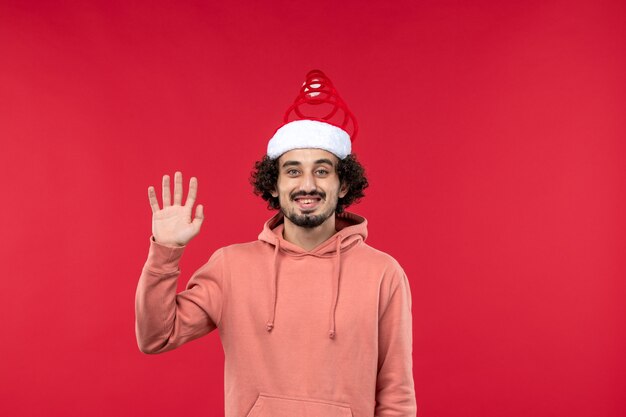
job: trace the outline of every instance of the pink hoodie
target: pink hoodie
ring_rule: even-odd
[[[176,294],[179,260],[185,248],[157,244],[151,236],[149,255],[141,274],[136,293],[136,335],[140,351],[151,354],[166,352],[217,329],[225,352],[225,417],[357,417],[416,416],[416,404],[412,371],[412,336],[411,293],[406,275],[396,260],[366,244],[367,222],[363,217],[347,212],[336,216],[337,233],[311,251],[307,251],[283,239],[283,216],[280,212],[265,223],[258,241],[228,246],[217,250],[206,263],[192,275],[184,291]]]

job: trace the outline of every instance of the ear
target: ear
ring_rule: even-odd
[[[349,190],[349,186],[347,184],[343,183],[342,182],[338,195],[338,197],[341,198],[345,197]]]
[[[278,193],[276,189],[276,187],[274,187],[270,192],[270,193],[274,198],[278,197]]]

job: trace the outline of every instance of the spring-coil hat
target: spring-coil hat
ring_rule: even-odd
[[[351,143],[355,140],[358,130],[358,126],[354,116],[340,96],[330,80],[322,71],[316,69],[308,72],[306,78],[294,102],[286,111],[283,123],[276,131],[268,143],[267,154],[269,158],[274,159],[286,152],[293,149],[312,148],[320,148],[335,154],[338,158],[343,159],[351,153]]]

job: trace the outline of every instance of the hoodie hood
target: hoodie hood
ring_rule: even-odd
[[[272,264],[272,298],[270,304],[269,318],[264,324],[269,333],[275,326],[275,317],[277,297],[278,258],[280,254],[290,257],[299,257],[312,256],[320,258],[333,258],[333,275],[331,292],[333,300],[329,314],[329,338],[335,338],[335,310],[339,295],[338,291],[341,274],[341,254],[365,241],[367,236],[367,220],[363,217],[346,211],[340,214],[335,214],[335,228],[337,232],[312,250],[308,251],[288,241],[283,238],[284,222],[284,214],[280,211],[265,223],[262,231],[259,235],[258,239],[269,244],[274,247],[274,254]]]

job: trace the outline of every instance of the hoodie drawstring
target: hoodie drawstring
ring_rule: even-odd
[[[334,338],[336,333],[335,328],[335,312],[338,299],[339,282],[340,274],[340,255],[341,235],[338,235],[336,241],[336,255],[334,258],[334,262],[333,269],[334,275],[332,281],[333,288],[332,289],[332,298],[333,300],[330,313],[330,319],[331,323],[329,332],[329,336],[331,339]]]
[[[333,339],[336,335],[335,322],[335,313],[338,297],[341,262],[341,235],[338,235],[336,239],[336,250],[333,259],[332,296],[332,304],[330,310],[330,323],[329,338]],[[270,318],[266,323],[266,329],[269,333],[273,329],[276,311],[277,295],[278,263],[278,256],[280,249],[280,239],[276,238],[275,243],[272,277],[272,294]]]
[[[277,238],[275,242],[275,246],[273,263],[272,280],[272,295],[271,308],[270,319],[266,323],[266,329],[269,333],[273,329],[274,325],[275,315],[276,309],[277,287],[277,279],[278,269],[277,265],[278,261],[278,255],[280,248],[280,239]]]

